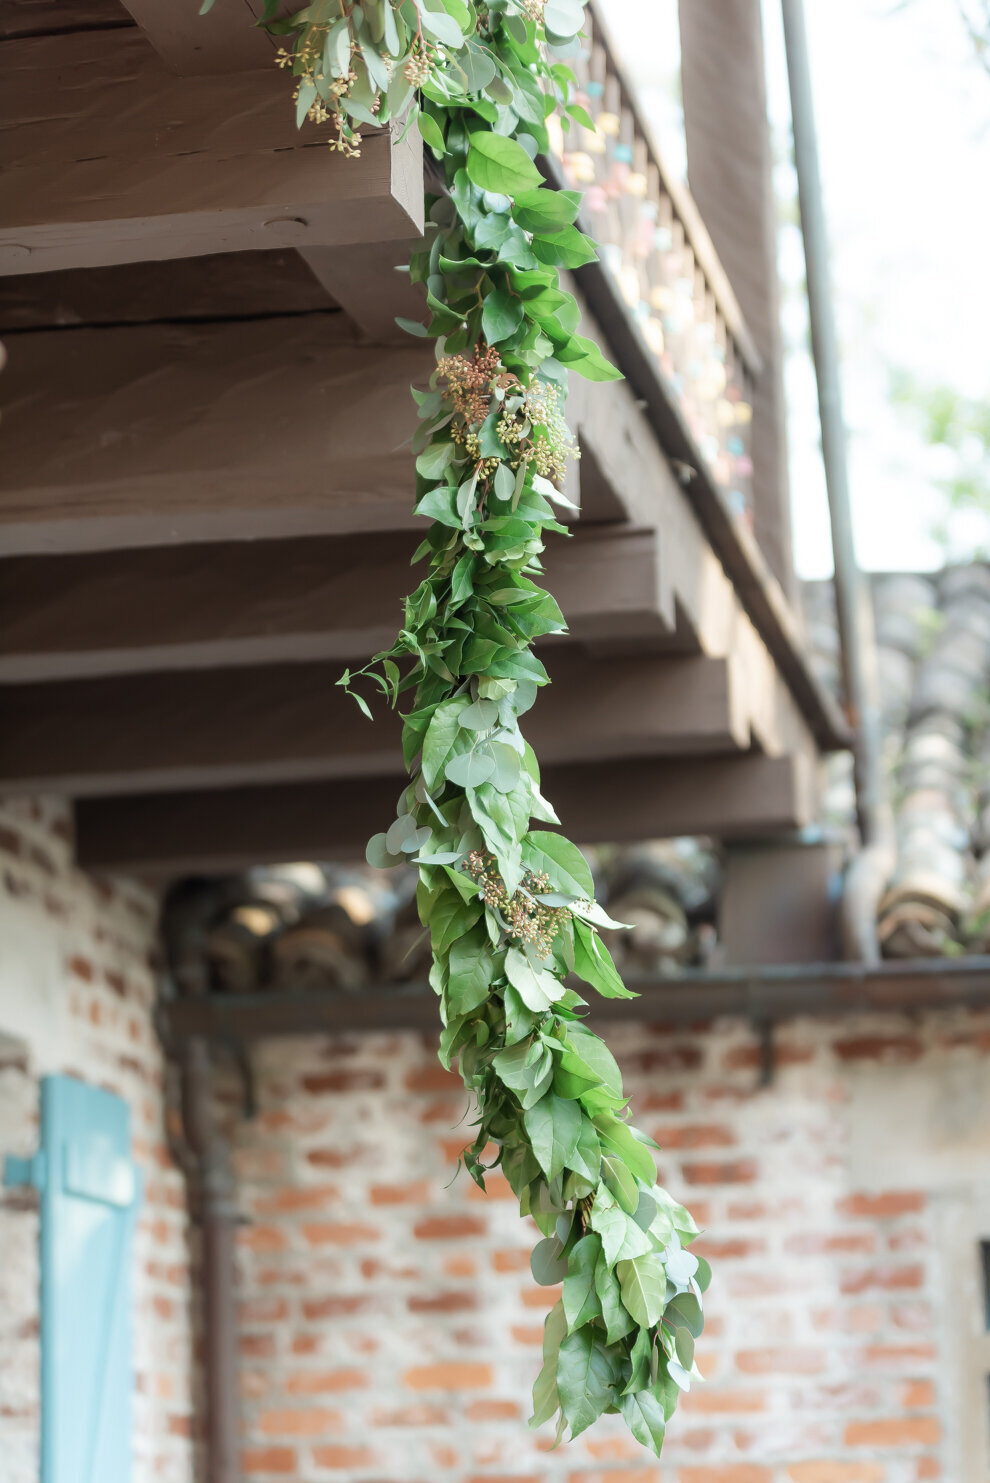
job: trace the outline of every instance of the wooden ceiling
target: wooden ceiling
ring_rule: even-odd
[[[341,667],[391,640],[409,584],[413,545],[410,382],[429,376],[429,352],[396,338],[393,317],[416,298],[395,268],[421,209],[422,160],[383,134],[367,142],[361,161],[343,161],[298,135],[265,38],[244,26],[241,0],[218,0],[208,36],[194,0],[131,0],[128,11],[110,0],[2,0],[0,18],[6,165],[0,251],[0,321],[9,360],[0,383],[0,792],[60,791],[77,798],[79,860],[92,867],[164,872],[235,867],[255,860],[353,855],[391,813],[402,779],[395,726],[387,716],[372,728],[333,685]],[[697,832],[739,836],[801,827],[814,814],[816,746],[810,723],[735,590],[628,384],[588,385],[575,380],[568,409],[583,451],[570,485],[584,507],[572,541],[557,539],[547,557],[548,583],[571,621],[571,637],[542,649],[554,682],[527,725],[568,833],[587,841]],[[209,76],[235,28],[247,30],[240,73]]]

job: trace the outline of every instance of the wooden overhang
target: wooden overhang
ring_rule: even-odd
[[[397,340],[393,316],[417,301],[396,266],[422,222],[423,160],[416,135],[371,134],[358,160],[343,160],[295,129],[285,81],[242,0],[222,0],[202,19],[196,1],[0,0],[0,85],[6,117],[0,196],[0,327],[9,360],[0,382],[0,793],[59,792],[76,798],[79,862],[94,868],[168,872],[235,868],[256,860],[354,855],[390,815],[403,778],[393,717],[371,727],[333,684],[342,666],[389,642],[414,577],[410,384],[430,375],[430,349]],[[555,539],[545,565],[572,632],[541,649],[554,683],[528,718],[527,730],[545,764],[545,786],[571,835],[590,842],[695,832],[735,838],[801,828],[814,817],[818,750],[844,742],[843,721],[809,676],[794,615],[753,540],[728,511],[604,269],[583,270],[577,288],[590,332],[613,351],[629,380],[600,386],[574,380],[567,410],[582,449],[569,486],[583,509],[572,540]]]

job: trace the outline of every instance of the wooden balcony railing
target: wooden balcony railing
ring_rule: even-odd
[[[759,355],[695,203],[685,185],[665,169],[633,90],[628,84],[594,3],[586,11],[584,50],[573,64],[581,89],[579,100],[596,123],[594,132],[574,122],[566,134],[555,117],[551,140],[563,183],[584,193],[582,223],[599,245],[603,266],[613,279],[705,466],[740,521],[752,526],[750,433],[753,379],[759,369]]]

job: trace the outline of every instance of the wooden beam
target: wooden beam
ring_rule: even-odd
[[[588,1021],[595,1025],[618,1021],[642,1025],[689,1025],[733,1015],[751,1023],[824,1015],[833,1018],[855,1014],[918,1014],[928,1010],[977,1009],[985,1012],[990,1005],[990,957],[966,957],[957,960],[925,959],[871,965],[825,961],[717,970],[691,970],[651,979],[629,978],[628,983],[641,997],[608,1001],[588,992]],[[272,1036],[353,1033],[410,1030],[437,1033],[437,999],[427,984],[393,984],[372,987],[353,994],[336,990],[284,989],[238,994],[216,992],[165,1001],[160,1005],[162,1033],[173,1047],[192,1036],[205,1036],[228,1046]]]
[[[416,245],[416,240],[340,247],[321,247],[302,250],[300,255],[317,281],[347,313],[355,325],[363,342],[382,345],[394,344],[409,345],[409,335],[396,324],[397,317],[423,321],[427,310],[425,286],[411,283],[408,271],[402,271]]]
[[[0,738],[0,792],[53,792],[77,796],[182,788],[227,787],[249,783],[397,773],[401,766],[398,718],[385,709],[372,727],[335,682],[338,666],[301,664],[13,686],[0,693],[4,722]],[[596,664],[574,650],[560,649],[547,658],[554,681],[527,720],[526,733],[540,757],[548,761],[732,752],[749,744],[744,711],[731,691],[727,663],[700,659],[635,659]]]
[[[110,549],[219,539],[273,537],[413,526],[413,461],[406,442],[416,423],[409,382],[426,383],[432,360],[419,346],[385,351],[354,347],[341,316],[302,315],[290,318],[219,324],[154,325],[9,336],[4,385],[3,459],[0,468],[0,549],[9,554]]]
[[[409,559],[416,542],[415,532],[386,532],[334,538],[208,544],[62,556],[12,558],[0,564],[0,682],[53,681],[140,672],[314,660],[351,661],[390,646],[398,625],[402,602],[413,580]],[[660,584],[660,535],[655,531],[593,526],[578,529],[573,540],[553,540],[546,556],[547,582],[567,616],[573,639],[617,649],[662,647],[669,642],[674,621]]]
[[[296,130],[289,84],[283,75],[229,72],[209,77],[175,78],[137,30],[125,29],[9,42],[0,51],[0,79],[8,123],[3,133],[0,185],[0,273],[24,273],[266,247],[306,247],[403,239],[423,231],[423,161],[419,132],[375,131],[365,138],[359,160],[330,154],[319,128]]]
[[[0,277],[0,332],[106,325],[119,326],[159,321],[214,320],[335,311],[340,307],[294,249],[260,250],[212,254],[196,257]]]
[[[215,0],[210,10],[201,15],[199,0],[124,0],[126,9],[166,64],[177,74],[213,74],[273,67],[279,41],[255,25],[264,7],[256,0]]]
[[[232,870],[267,861],[361,858],[367,838],[390,821],[403,780],[397,775],[391,778],[81,800],[76,806],[77,858],[83,869],[163,875]],[[558,810],[568,835],[585,843],[630,841],[694,833],[730,838],[803,827],[810,819],[814,804],[814,778],[803,760],[751,757],[637,762],[615,766],[579,764],[545,770],[543,788]]]

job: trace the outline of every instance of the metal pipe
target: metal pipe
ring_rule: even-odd
[[[893,823],[885,785],[882,752],[883,736],[873,612],[868,585],[858,565],[855,551],[838,351],[830,281],[828,238],[822,191],[803,0],[782,0],[782,9],[813,356],[817,384],[823,457],[828,497],[834,564],[834,584],[846,708],[853,731],[853,754],[858,825],[864,851],[850,869],[840,918],[848,952],[872,962],[880,960],[876,934],[876,907],[894,864]]]
[[[215,1118],[212,1091],[212,1060],[209,1036],[195,1035],[185,1040],[180,1056],[183,1132],[196,1166],[195,1186],[202,1234],[202,1292],[204,1337],[207,1451],[206,1475],[212,1483],[240,1483],[240,1399],[236,1341],[237,1331],[234,1290],[236,1229],[239,1221],[236,1205],[236,1189],[228,1143]],[[215,891],[173,894],[166,903],[164,937],[168,949],[171,981],[178,997],[170,1002],[201,1002],[210,996],[205,940],[206,927],[216,908]],[[157,1007],[160,1021],[167,1017],[168,999]]]

